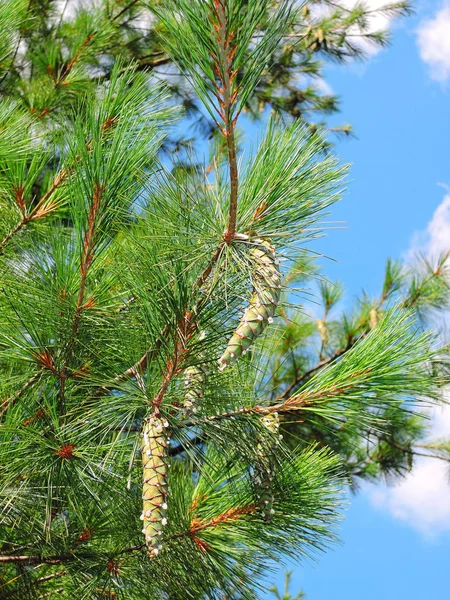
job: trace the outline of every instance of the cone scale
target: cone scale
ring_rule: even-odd
[[[281,283],[281,274],[275,252],[275,248],[271,245],[270,241],[255,237],[251,242],[249,254],[252,265],[252,276],[254,283],[254,290],[249,304],[236,330],[231,337],[223,354],[219,360],[219,369],[223,370],[240,356],[244,354],[253,343],[263,332],[268,324],[272,322],[280,297]]]
[[[168,456],[167,451],[169,440],[167,433],[168,422],[158,416],[152,416],[144,421],[142,436],[143,498],[143,510],[141,517],[143,524],[142,534],[143,532],[149,555],[152,558],[158,554],[161,549],[160,542],[164,527],[167,523],[166,512],[167,512],[168,474]]]

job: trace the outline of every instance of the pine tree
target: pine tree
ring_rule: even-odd
[[[292,572],[286,572],[285,577],[285,583],[283,593],[275,587],[270,588],[270,591],[277,600],[302,600],[306,597],[303,592],[299,592],[295,597],[291,595],[290,588],[290,581]]]
[[[333,323],[328,315],[340,297],[340,287],[320,283],[325,312],[319,326],[293,306],[293,295],[303,276],[315,273],[305,249],[326,209],[339,198],[347,169],[330,153],[324,154],[324,139],[298,119],[287,124],[274,114],[258,147],[250,157],[238,153],[237,120],[257,96],[274,58],[297,21],[296,4],[263,0],[170,0],[152,5],[160,36],[158,42],[186,79],[222,140],[210,166],[200,170],[171,164],[160,151],[181,114],[166,85],[151,82],[140,66],[111,50],[114,66],[101,70],[108,45],[127,30],[118,7],[106,28],[102,4],[97,21],[92,11],[79,12],[74,21],[55,23],[55,2],[2,2],[0,22],[7,33],[1,51],[0,226],[1,513],[0,590],[4,598],[127,598],[257,598],[267,564],[274,559],[309,556],[333,542],[347,477],[338,453],[369,434],[394,450],[396,426],[411,427],[427,404],[439,400],[445,377],[445,352],[418,322],[418,309],[440,305],[449,282],[444,259],[426,275],[410,277],[408,294],[401,295],[405,280],[391,263],[380,300],[363,299],[360,314]],[[318,330],[321,342],[318,365],[310,364]]]
[[[287,277],[292,284],[306,286],[315,291],[316,310],[300,313],[290,307],[283,311],[281,325],[283,332],[275,346],[270,367],[273,386],[272,399],[283,400],[301,387],[322,369],[340,361],[358,342],[365,338],[395,306],[411,311],[417,330],[435,327],[450,306],[450,273],[449,252],[432,259],[419,255],[411,265],[405,265],[391,260],[387,261],[382,289],[378,297],[370,297],[364,292],[352,310],[343,312],[338,308],[344,292],[342,284],[326,280],[310,257],[305,257],[292,267]],[[450,439],[433,440],[429,407],[423,406],[419,414],[406,412],[397,406],[391,406],[384,412],[385,428],[381,431],[363,424],[357,425],[352,419],[338,422],[331,426],[319,417],[313,422],[282,422],[282,432],[287,443],[294,446],[309,444],[313,440],[321,446],[333,448],[340,456],[352,489],[356,491],[363,480],[375,482],[383,478],[389,481],[404,476],[413,469],[416,457],[426,457],[450,463]],[[433,372],[445,382],[448,378],[448,345],[440,347],[441,355],[433,364]],[[314,277],[316,281],[315,288],[311,281]]]
[[[152,9],[164,3],[159,0],[98,0],[94,3],[83,0],[2,0],[2,12],[6,15],[12,6],[16,15],[1,29],[8,32],[2,43],[11,50],[0,82],[0,94],[13,98],[24,104],[46,125],[54,124],[62,109],[72,104],[76,95],[110,77],[115,60],[119,57],[127,64],[133,60],[136,69],[151,74],[153,79],[163,79],[177,103],[182,104],[193,128],[182,139],[179,134],[174,142],[177,148],[196,135],[217,136],[214,119],[208,118],[182,71],[173,60],[163,40],[168,34],[164,24]],[[382,47],[390,42],[389,31],[374,28],[382,16],[397,17],[410,14],[409,0],[387,2],[378,8],[369,8],[362,2],[344,2],[340,0],[306,0],[295,5],[281,41],[273,47],[266,67],[244,105],[244,111],[255,119],[265,114],[266,106],[277,112],[307,121],[314,130],[324,117],[339,110],[339,97],[322,85],[325,65],[329,62],[363,59],[371,48]],[[255,26],[257,36],[262,35],[267,25],[266,13]],[[348,135],[352,127],[348,123],[334,129]],[[273,0],[267,4],[266,12],[276,8],[280,0]]]

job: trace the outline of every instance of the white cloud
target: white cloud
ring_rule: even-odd
[[[445,196],[443,200],[436,209],[432,217],[425,230],[414,235],[409,253],[410,256],[417,252],[421,252],[434,258],[441,253],[450,250],[450,190]]]
[[[318,77],[314,77],[308,76],[303,73],[294,73],[291,83],[296,87],[300,88],[304,88],[308,86],[312,86],[318,92],[322,94],[329,95],[335,94],[332,88],[324,78]],[[281,88],[277,91],[280,95],[287,94],[286,90]]]
[[[446,0],[441,6],[434,16],[421,22],[417,31],[417,42],[421,59],[428,65],[430,72],[430,76],[437,81],[444,82],[450,79],[450,1]]]
[[[429,537],[434,537],[443,532],[450,532],[450,492],[449,463],[437,459],[419,457],[412,472],[392,486],[382,485],[365,487],[365,489],[372,503],[381,510],[388,511],[395,518],[406,523],[421,533]],[[435,256],[450,249],[450,191],[435,211],[425,230],[414,236],[408,255],[410,259],[419,251],[429,256]],[[444,406],[435,408],[431,415],[429,440],[450,439],[450,404]],[[450,387],[446,398],[450,403]]]
[[[368,32],[372,33],[387,30],[392,26],[393,16],[387,12],[374,12],[390,4],[389,0],[366,0],[362,3],[370,12],[367,18]],[[374,55],[381,51],[382,47],[374,44],[362,38],[358,38],[361,32],[360,28],[355,26],[352,32],[355,36],[353,42],[359,46],[367,55]],[[352,9],[356,6],[361,4],[361,0],[336,0],[335,4],[338,4],[345,8]],[[327,9],[322,8],[314,9],[323,13]]]
[[[83,0],[58,0],[55,4],[55,14],[58,19],[62,16],[67,20],[74,18],[78,9],[82,8],[85,4]],[[92,7],[92,1],[91,4]]]
[[[449,467],[448,463],[437,459],[425,458],[418,458],[414,470],[393,486],[382,485],[374,486],[368,486],[366,490],[373,505],[381,510],[390,512],[394,518],[406,523],[413,528],[428,537],[434,537],[444,532],[450,532],[450,490]],[[444,437],[450,437],[450,405],[436,410],[433,417],[430,439],[438,439]]]
[[[315,88],[321,93],[327,95],[332,95],[335,93],[334,92],[331,86],[324,79],[320,78],[315,78],[312,82]]]
[[[373,504],[380,509],[389,511],[393,517],[407,524],[427,537],[434,537],[445,532],[450,532],[450,485],[448,477],[448,467],[443,463],[433,462],[429,459],[422,458],[416,466],[413,472],[398,484],[392,487],[382,486],[377,487],[370,491],[369,494]]]

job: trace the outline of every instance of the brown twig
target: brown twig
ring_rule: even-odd
[[[42,197],[31,211],[30,213],[26,214],[24,208],[21,209],[22,217],[15,227],[6,235],[0,243],[0,254],[2,253],[4,248],[14,236],[32,221],[46,216],[56,208],[56,203],[48,204],[53,194],[68,177],[68,173],[63,167],[54,177],[52,185]]]
[[[160,336],[152,347],[146,350],[136,363],[114,378],[111,384],[100,386],[91,396],[95,398],[103,395],[114,389],[116,384],[135,377],[145,371],[151,361],[157,354],[166,340],[171,330],[170,324],[167,324],[161,332]],[[220,256],[223,250],[223,242],[220,242],[217,247],[205,269],[198,278],[195,283],[195,288],[200,289],[204,286]],[[189,311],[186,308],[184,319],[189,314],[191,320],[193,315],[197,312],[204,300],[204,296],[200,296],[193,310]]]
[[[30,377],[30,378],[19,390],[16,394],[4,400],[0,408],[0,415],[2,415],[9,407],[17,402],[20,398],[35,382],[39,380],[43,372],[43,368]]]
[[[67,554],[69,555],[58,555],[46,557],[35,555],[0,555],[0,563],[13,563],[25,565],[55,564],[58,564],[71,561],[81,557],[81,555]]]
[[[348,346],[344,348],[337,351],[330,357],[319,362],[313,367],[309,370],[302,374],[296,377],[291,383],[277,398],[277,402],[285,399],[286,398],[297,389],[304,383],[308,381],[315,373],[324,367],[333,362],[342,355],[349,350],[351,346]]]
[[[196,516],[192,518],[190,527],[188,531],[183,534],[185,535],[194,536],[199,532],[206,529],[221,526],[240,519],[241,518],[254,512],[258,509],[257,505],[252,504],[247,506],[237,507],[230,508],[219,515],[208,520],[209,521],[204,521]]]
[[[94,256],[94,252],[97,220],[104,188],[101,184],[95,182],[93,192],[92,201],[89,210],[87,226],[84,236],[82,254],[80,264],[80,273],[81,277],[76,306],[72,324],[71,333],[66,352],[66,358],[59,374],[60,382],[60,391],[59,396],[62,407],[64,403],[65,386],[68,375],[68,368],[73,354],[73,350],[78,333],[81,317],[84,307],[84,300],[86,288],[87,275],[92,264]]]
[[[237,74],[233,69],[233,58],[235,49],[232,45],[233,32],[229,32],[225,6],[223,0],[214,0],[214,6],[217,19],[214,25],[216,31],[219,50],[219,55],[213,58],[215,64],[214,69],[221,83],[221,87],[217,87],[217,96],[220,107],[220,112],[224,125],[221,131],[226,140],[229,166],[230,185],[229,214],[228,226],[224,237],[227,244],[232,241],[236,233],[238,197],[238,179],[237,156],[235,137],[236,120],[233,116],[234,107],[236,102],[237,90],[233,90],[233,83]]]
[[[35,580],[34,584],[40,584],[55,578],[63,576],[67,574],[67,570],[62,570],[55,573],[45,576],[39,578]]]

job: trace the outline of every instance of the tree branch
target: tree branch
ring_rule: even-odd
[[[25,565],[54,564],[59,564],[64,562],[68,562],[78,559],[76,558],[87,557],[87,555],[77,555],[69,554],[67,555],[58,555],[46,557],[35,555],[0,555],[0,563],[13,563]]]
[[[50,213],[54,208],[54,206],[45,206],[51,197],[56,190],[63,182],[67,177],[67,172],[62,168],[56,175],[50,188],[42,197],[33,209],[29,214],[22,213],[21,219],[17,224],[4,238],[0,243],[0,255],[2,254],[4,248],[14,236],[33,220],[43,217]]]
[[[317,363],[314,367],[302,374],[295,378],[293,382],[277,397],[277,402],[281,401],[288,397],[291,393],[295,392],[302,384],[306,382],[318,371],[329,364],[335,361],[339,357],[351,348],[348,345],[346,348],[338,350],[332,356]]]
[[[34,583],[38,585],[45,582],[55,578],[63,576],[67,574],[67,570],[62,570],[55,573],[45,576],[36,579]]]
[[[15,395],[11,397],[6,399],[2,404],[0,408],[0,416],[12,405],[19,400],[22,395],[37,381],[38,381],[42,374],[45,369],[41,369],[32,376],[30,378]]]
[[[140,1],[141,0],[132,0],[129,4],[123,7],[112,19],[112,21],[116,21],[117,20],[124,14]]]
[[[22,217],[18,224],[10,231],[0,243],[0,256],[3,252],[3,249],[9,242],[15,234],[16,234],[32,221],[46,216],[56,208],[56,204],[48,204],[51,198],[54,193],[68,177],[69,173],[65,168],[61,168],[55,176],[52,184],[45,194],[40,199],[31,212],[27,214],[23,212]]]
[[[102,195],[104,189],[101,184],[95,182],[94,187],[93,194],[88,216],[87,227],[84,235],[82,255],[80,265],[80,272],[81,276],[77,302],[72,323],[71,333],[66,352],[66,358],[59,374],[60,382],[60,391],[59,396],[62,407],[64,403],[65,386],[68,375],[68,368],[73,355],[73,351],[79,328],[81,317],[83,311],[87,277],[88,273],[93,261],[94,255],[93,255],[95,244],[96,226]]]
[[[94,398],[110,392],[114,388],[116,384],[131,378],[135,378],[137,374],[142,374],[147,368],[152,359],[156,356],[170,332],[170,325],[166,324],[159,337],[151,348],[147,349],[137,362],[122,373],[116,376],[111,384],[101,386],[99,389],[90,396]],[[220,256],[223,249],[223,242],[220,242],[213,254],[208,264],[194,284],[197,289],[201,289],[205,284]],[[192,312],[186,309],[184,317],[189,316],[192,320],[192,315],[197,312],[204,300],[204,296],[200,296]]]
[[[229,215],[229,221],[224,240],[229,244],[236,234],[238,193],[238,178],[237,157],[235,137],[235,129],[236,121],[233,117],[233,110],[236,99],[236,91],[233,91],[233,84],[236,74],[233,70],[233,61],[234,49],[231,44],[234,32],[228,31],[228,24],[223,0],[215,0],[214,5],[218,22],[214,25],[217,32],[217,41],[219,49],[219,55],[213,58],[215,62],[215,71],[221,82],[221,87],[217,89],[217,96],[220,107],[220,112],[225,126],[221,130],[223,135],[226,139],[230,182]]]

